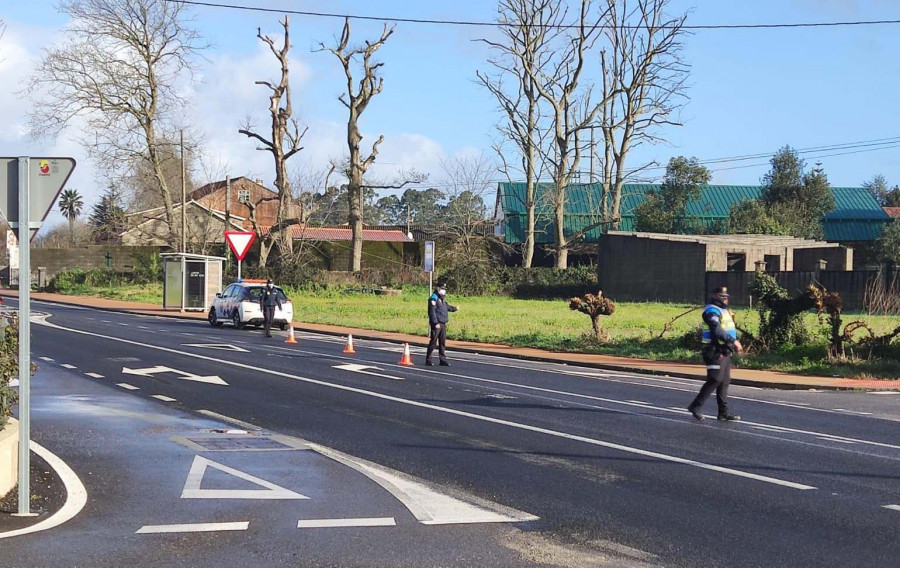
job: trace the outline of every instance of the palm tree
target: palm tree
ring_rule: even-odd
[[[70,232],[70,241],[73,245],[75,240],[74,231],[76,218],[81,214],[84,203],[82,198],[76,189],[67,189],[62,192],[58,202],[60,210],[64,216],[68,219]]]

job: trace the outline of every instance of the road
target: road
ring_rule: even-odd
[[[704,423],[693,421],[684,409],[699,387],[698,382],[451,352],[452,367],[424,367],[421,349],[413,349],[414,368],[399,365],[401,347],[386,342],[356,341],[356,355],[343,355],[343,338],[300,333],[297,345],[284,344],[284,336],[265,340],[259,331],[213,328],[200,322],[111,313],[34,302],[33,356],[43,369],[91,391],[106,392],[202,419],[217,418],[243,428],[278,434],[354,460],[356,471],[368,462],[497,511],[511,510],[509,523],[428,525],[376,486],[358,490],[374,518],[395,518],[396,527],[316,528],[317,542],[327,542],[308,565],[496,565],[623,566],[627,565],[753,567],[896,566],[900,555],[900,397],[867,393],[776,391],[732,386],[733,409],[745,418],[741,423],[716,422],[711,400]],[[302,565],[307,543],[294,522],[271,559],[271,565]],[[143,480],[160,496],[186,489],[183,464],[171,475]],[[214,542],[202,541],[206,550],[228,547],[250,536],[222,532]],[[280,480],[303,475],[305,464],[280,465]],[[148,525],[162,522],[159,502],[148,505]],[[154,468],[153,460],[130,456],[129,468]],[[134,533],[138,526],[122,526],[130,541],[161,536]],[[184,463],[198,468],[219,457],[195,451],[202,461]],[[65,457],[65,445],[48,438],[43,445]],[[244,472],[262,457],[240,461],[233,469]],[[86,480],[92,499],[104,499],[103,492]],[[224,520],[230,499],[213,508]],[[255,539],[277,538],[262,530]],[[67,532],[63,526],[42,539]],[[290,489],[303,494],[302,483]]]

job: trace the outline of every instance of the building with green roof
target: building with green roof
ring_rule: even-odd
[[[845,244],[870,243],[879,237],[883,228],[891,219],[866,189],[859,187],[833,187],[836,208],[822,219],[826,241]],[[760,199],[762,186],[704,185],[701,189],[702,197],[688,204],[687,213],[712,229],[727,221],[732,206],[742,201]],[[498,236],[502,235],[509,244],[524,243],[526,225],[525,182],[505,182],[499,184],[495,212]],[[573,184],[568,187],[564,233],[568,235],[576,234],[599,221],[600,184]],[[552,185],[544,183],[538,185],[535,240],[537,244],[552,244],[554,226],[551,201],[548,197]],[[659,184],[626,184],[623,188],[620,231],[635,231],[634,212],[649,190],[659,189]],[[603,229],[598,227],[586,233],[584,243],[597,243]]]

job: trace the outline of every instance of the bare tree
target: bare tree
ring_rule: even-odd
[[[86,119],[81,143],[103,164],[127,164],[136,159],[145,162],[155,179],[155,189],[165,210],[165,219],[170,244],[177,244],[178,236],[172,195],[164,170],[160,148],[161,140],[171,139],[184,102],[177,93],[176,85],[183,76],[191,71],[193,58],[202,47],[197,33],[186,24],[185,4],[160,0],[61,0],[60,10],[71,18],[63,44],[48,49],[27,84],[26,91],[33,97],[35,109],[31,116],[31,127],[34,135],[57,135],[77,118]]]
[[[341,37],[336,47],[330,47],[320,44],[321,50],[334,54],[342,65],[347,81],[347,92],[341,94],[339,99],[349,111],[347,126],[347,136],[349,155],[346,171],[348,181],[349,223],[352,233],[352,251],[349,268],[353,273],[361,270],[363,235],[364,176],[377,157],[378,147],[384,140],[383,134],[375,141],[368,157],[362,158],[360,147],[362,139],[358,123],[361,116],[373,98],[383,90],[383,78],[379,76],[379,69],[383,66],[382,62],[373,62],[372,57],[393,33],[395,28],[385,25],[380,38],[374,42],[366,41],[364,46],[349,47],[351,28],[349,18],[345,22]],[[363,75],[356,84],[354,77],[354,64],[361,57]]]
[[[275,167],[275,184],[278,197],[266,198],[250,205],[250,218],[255,230],[260,236],[260,267],[265,266],[273,246],[277,243],[283,257],[290,258],[292,252],[293,240],[291,226],[300,222],[294,214],[295,210],[286,164],[289,159],[303,149],[300,143],[307,129],[300,130],[299,123],[293,116],[289,75],[289,54],[290,48],[289,19],[286,15],[281,24],[284,29],[284,36],[282,46],[277,48],[273,39],[258,32],[257,37],[267,45],[280,64],[281,70],[281,79],[277,84],[269,81],[257,81],[256,84],[266,86],[271,90],[269,110],[271,118],[271,131],[268,138],[255,132],[249,122],[239,132],[261,143],[260,150],[271,152]],[[257,206],[266,201],[272,201],[278,199],[277,221],[264,237],[261,232],[257,216]]]
[[[671,0],[606,0],[608,9],[606,21],[603,27],[607,44],[601,54],[603,104],[598,124],[603,132],[604,153],[602,157],[601,192],[602,218],[616,227],[621,217],[622,189],[628,177],[639,175],[656,163],[649,163],[626,169],[626,161],[631,150],[642,144],[660,142],[655,129],[665,125],[680,125],[675,115],[686,99],[685,88],[689,67],[681,57],[682,41],[687,13],[670,17],[665,13]]]
[[[478,155],[458,156],[441,160],[441,166],[444,174],[443,185],[448,200],[441,216],[444,220],[439,231],[451,244],[452,263],[482,264],[488,260],[487,215],[486,198],[493,187],[496,168],[495,164],[483,154]]]
[[[596,16],[590,14],[593,10],[591,0],[581,0],[578,21],[573,25],[565,25],[567,10],[562,0],[556,0],[552,10],[555,15],[553,36],[548,41],[560,44],[560,48],[552,50],[551,57],[539,68],[526,68],[535,88],[551,109],[552,142],[550,148],[544,149],[544,159],[550,163],[553,185],[551,195],[554,225],[554,244],[557,268],[567,268],[570,239],[565,232],[565,216],[568,186],[578,170],[582,149],[578,137],[593,121],[607,100],[617,92],[603,93],[599,103],[592,100],[593,89],[590,85],[582,89],[580,83],[585,64],[586,56],[598,39],[601,23],[607,16],[608,8]]]
[[[523,251],[523,267],[528,268],[532,266],[535,244],[536,185],[540,177],[538,151],[542,130],[539,125],[542,117],[540,101],[534,78],[545,65],[550,56],[549,43],[551,27],[560,22],[556,12],[558,3],[553,0],[499,0],[498,19],[502,41],[482,40],[496,52],[497,56],[487,61],[496,71],[490,75],[480,71],[476,73],[480,83],[492,94],[503,112],[505,121],[498,126],[501,135],[515,145],[522,158],[521,171],[524,175],[526,186],[524,201],[526,213],[525,241]],[[502,148],[497,148],[508,177],[510,169],[502,153]]]

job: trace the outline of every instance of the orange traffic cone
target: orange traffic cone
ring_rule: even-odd
[[[351,333],[348,337],[346,346],[343,351],[343,353],[348,354],[355,354],[355,352],[353,342],[352,334]]]
[[[297,343],[294,332],[294,331],[292,324],[289,328],[289,335],[285,343],[290,344],[295,344]]]
[[[411,358],[410,351],[408,343],[404,343],[404,349],[402,358],[399,364],[407,366],[414,366]]]

